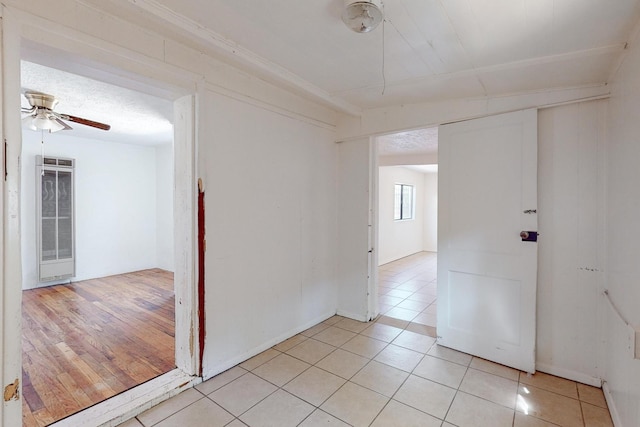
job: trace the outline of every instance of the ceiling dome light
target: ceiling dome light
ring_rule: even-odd
[[[36,126],[33,124],[34,118],[34,116],[30,115],[23,118],[22,121],[23,126],[33,131],[37,131],[38,130]]]
[[[35,129],[46,130],[50,130],[52,127],[52,121],[46,114],[39,112],[38,112],[33,119],[32,124],[37,128]]]
[[[382,5],[380,0],[345,0],[345,3],[342,18],[343,22],[351,29],[356,32],[361,33],[369,32],[376,28],[383,19],[383,14],[381,8]]]
[[[57,121],[55,116],[52,115],[41,109],[37,109],[35,114],[26,116],[21,120],[24,126],[31,130],[47,130],[53,133],[64,129],[65,127]]]

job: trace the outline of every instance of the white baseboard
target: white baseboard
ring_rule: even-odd
[[[368,320],[366,315],[359,315],[348,312],[342,310],[338,310],[336,314],[344,317],[363,322],[367,322]]]
[[[593,386],[598,388],[602,387],[602,380],[599,378],[591,376],[586,374],[563,368],[557,367],[552,365],[541,363],[536,363],[536,370],[549,374],[574,381]]]
[[[608,384],[605,380],[603,383],[603,390],[610,414],[615,427],[623,427],[619,413],[615,404],[612,393]]]
[[[237,365],[289,338],[290,338],[303,331],[322,322],[335,315],[337,313],[331,312],[317,317],[306,323],[283,334],[249,350],[237,356],[213,366],[205,372],[203,372],[203,382]]]

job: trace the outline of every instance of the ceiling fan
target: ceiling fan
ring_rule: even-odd
[[[36,130],[47,130],[51,132],[56,132],[60,130],[70,130],[73,128],[64,121],[68,121],[107,131],[112,127],[110,125],[63,113],[59,113],[54,110],[59,101],[54,96],[43,93],[31,91],[26,91],[24,95],[32,108],[23,108],[20,110],[28,115],[21,120],[29,129]]]

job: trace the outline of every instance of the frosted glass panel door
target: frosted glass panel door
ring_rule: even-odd
[[[41,282],[56,280],[72,277],[75,273],[74,228],[74,160],[38,156],[36,162],[37,167],[38,215],[38,223],[39,278]]]

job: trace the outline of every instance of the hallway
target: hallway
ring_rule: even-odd
[[[437,253],[431,252],[420,252],[390,263],[380,266],[378,272],[379,285],[378,289],[379,299],[380,316],[396,320],[396,324],[410,330],[417,329],[432,337],[436,338],[437,294]]]

